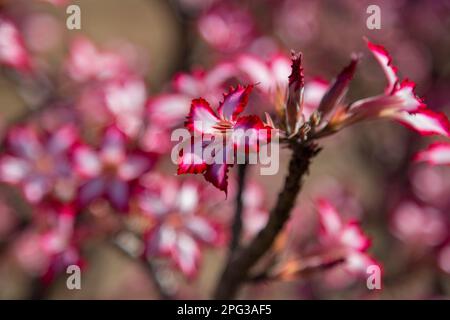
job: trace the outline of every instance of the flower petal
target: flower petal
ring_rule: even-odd
[[[121,212],[126,212],[128,209],[129,196],[130,189],[129,191],[129,186],[126,182],[119,179],[114,179],[109,181],[107,186],[106,195],[112,206],[112,207]]]
[[[187,213],[192,212],[198,207],[199,203],[198,187],[192,183],[184,182],[180,188],[177,193],[176,202],[177,202],[177,206],[182,213]]]
[[[349,65],[344,68],[339,74],[331,85],[330,85],[328,90],[323,97],[317,110],[320,111],[323,118],[327,118],[327,116],[331,114],[338,104],[340,103],[347,91],[350,83],[354,75],[359,58],[353,58]]]
[[[219,123],[220,119],[216,116],[214,111],[211,108],[208,102],[202,98],[192,100],[191,107],[189,114],[185,123],[186,128],[190,130],[199,132],[200,133],[211,134],[216,131],[215,126]]]
[[[87,146],[81,145],[74,148],[73,152],[74,160],[74,167],[79,174],[86,177],[93,177],[99,175],[102,169],[102,165],[100,160],[96,152]]]
[[[228,179],[228,170],[230,165],[226,164],[213,164],[208,166],[204,174],[205,179],[209,182],[211,182],[214,186],[220,190],[224,191],[227,195]]]
[[[263,121],[257,116],[253,115],[239,117],[233,129],[232,136],[232,140],[234,144],[235,149],[239,152],[245,150],[245,153],[258,151],[261,144],[269,142],[271,137],[271,128],[265,125]],[[243,150],[240,148],[244,148],[245,145],[245,149]]]
[[[28,173],[30,168],[28,162],[23,160],[19,158],[8,156],[3,156],[0,160],[0,180],[4,182],[15,184],[19,183],[26,177]]]
[[[424,161],[434,165],[450,165],[450,143],[440,142],[432,144],[426,149],[418,153],[415,157],[415,161]]]
[[[183,174],[195,174],[202,173],[206,170],[207,166],[206,161],[203,157],[203,141],[199,140],[201,141],[191,142],[190,148],[184,148],[178,160],[178,168],[177,173],[178,175]]]
[[[211,244],[215,244],[219,240],[220,236],[217,229],[209,221],[202,217],[198,216],[194,216],[186,221],[186,225],[187,229],[191,231],[196,237],[206,243]]]
[[[51,137],[48,143],[48,151],[53,154],[57,154],[65,151],[69,149],[76,141],[78,137],[78,133],[76,127],[72,125],[66,125],[61,128],[54,133]]]
[[[141,79],[126,78],[109,83],[105,88],[105,99],[106,105],[110,111],[119,117],[125,113],[129,114],[130,113],[137,115],[141,114],[144,111],[147,95],[145,84]]]
[[[340,236],[340,240],[345,246],[362,252],[366,250],[370,245],[370,241],[365,235],[357,222],[350,222],[344,227]]]
[[[243,54],[237,58],[236,63],[238,67],[242,72],[246,74],[250,81],[254,83],[258,83],[257,87],[261,89],[262,91],[267,92],[276,84],[274,83],[271,71],[265,62],[258,57],[251,55],[247,54]],[[287,85],[287,79],[288,73],[285,79]]]
[[[343,226],[341,218],[335,207],[325,199],[319,199],[317,202],[317,206],[321,228],[324,236],[330,236],[337,235],[341,230]]]
[[[196,275],[198,269],[198,265],[200,257],[200,251],[198,246],[194,239],[186,234],[180,233],[177,237],[176,246],[173,255],[177,265],[184,274],[189,277],[192,277]]]
[[[121,179],[128,181],[138,178],[140,176],[144,173],[151,169],[153,162],[154,162],[152,158],[143,154],[129,154],[125,162],[120,165],[118,170],[118,174]]]
[[[126,155],[126,138],[124,134],[120,130],[115,127],[111,127],[106,130],[104,135],[101,147],[100,154],[101,161],[111,164],[120,164],[125,161]]]
[[[14,127],[9,131],[7,140],[8,146],[12,153],[22,158],[31,159],[35,159],[41,155],[43,151],[43,147],[36,131],[30,127]]]
[[[392,65],[392,59],[388,52],[383,46],[377,45],[372,43],[366,39],[367,45],[369,49],[373,54],[381,66],[388,80],[388,84],[385,90],[386,93],[390,94],[393,90],[398,82],[397,69],[396,67]]]
[[[352,251],[347,255],[345,264],[344,266],[345,270],[351,274],[358,275],[367,275],[367,268],[372,265],[379,266],[379,264],[371,257],[367,254],[362,252],[356,251]]]
[[[304,90],[303,105],[303,113],[306,119],[309,119],[310,115],[315,111],[316,111],[321,101],[325,94],[329,89],[329,84],[327,81],[317,78],[310,81],[306,82]]]
[[[95,200],[99,198],[104,195],[106,184],[105,180],[101,177],[95,178],[89,181],[79,188],[78,197],[77,201],[81,207],[85,207],[92,203]]]
[[[253,88],[253,85],[250,85],[243,87],[239,85],[235,88],[230,88],[229,93],[225,94],[223,100],[220,105],[218,109],[219,116],[223,119],[235,121],[237,117],[245,108],[248,102],[249,96]]]
[[[156,237],[157,248],[160,253],[165,254],[170,254],[174,251],[176,243],[177,238],[177,234],[174,228],[168,225],[162,225],[158,230],[156,234],[157,239]]]
[[[44,176],[35,176],[27,177],[23,184],[23,191],[26,199],[32,203],[36,203],[41,201],[45,194],[47,194],[50,190],[51,186],[49,182]]]
[[[402,103],[402,110],[413,112],[426,107],[421,98],[417,97],[415,92],[415,88],[416,84],[413,82],[406,79],[399,84],[398,89],[395,89],[392,95],[397,97],[401,99]]]
[[[189,111],[190,106],[191,102],[191,98],[188,96],[180,94],[164,94],[150,100],[148,104],[148,109],[149,117],[152,123],[155,122],[159,125],[165,127],[169,127],[177,125],[183,122],[185,116]]]
[[[450,136],[450,123],[445,114],[439,112],[435,112],[428,109],[421,109],[420,111],[412,113],[404,112],[397,113],[393,117],[406,126],[418,132],[422,135],[441,135],[446,137]]]
[[[16,25],[8,19],[0,15],[0,64],[4,64],[22,71],[30,71],[30,59],[24,45],[23,39]]]

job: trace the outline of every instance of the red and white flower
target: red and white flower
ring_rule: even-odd
[[[11,20],[4,16],[0,15],[0,65],[2,64],[16,69],[20,71],[30,71],[31,66],[30,62],[30,58],[27,51],[25,47],[23,38],[20,32],[17,27]]]
[[[422,99],[418,97],[415,92],[415,83],[406,79],[400,80],[397,74],[397,69],[392,63],[392,59],[384,47],[372,43],[367,41],[368,47],[380,64],[387,78],[388,83],[385,89],[385,93],[381,95],[360,100],[355,102],[349,106],[345,114],[346,119],[340,124],[342,113],[331,120],[331,125],[339,126],[343,124],[348,124],[365,119],[376,118],[391,118],[418,132],[423,135],[435,135],[450,136],[450,123],[447,118],[443,113],[433,111],[426,107]]]
[[[370,240],[363,232],[358,222],[354,220],[344,222],[334,206],[324,199],[320,199],[317,203],[317,208],[319,216],[320,228],[319,238],[324,249],[328,252],[332,252],[332,254],[345,259],[343,269],[348,272],[356,275],[365,274],[368,266],[373,265],[378,265],[374,259],[368,255],[367,250],[370,246]]]
[[[433,144],[432,144],[426,149],[416,154],[415,159],[416,161],[427,162],[433,165],[450,165],[450,143],[446,142],[438,142]]]
[[[178,174],[194,173],[195,174],[202,173],[205,179],[221,190],[227,192],[227,178],[228,170],[234,163],[230,163],[230,159],[236,160],[235,151],[244,148],[246,153],[257,149],[260,142],[267,142],[270,138],[270,127],[258,117],[253,115],[247,116],[240,116],[247,104],[253,85],[232,88],[224,97],[218,108],[217,113],[212,109],[207,101],[202,98],[194,99],[185,125],[193,134],[202,137],[199,141],[192,139],[189,150],[183,149],[178,164]],[[244,130],[253,130],[250,138],[243,143],[240,136]],[[203,154],[206,149],[215,146],[215,155]]]
[[[131,195],[131,184],[139,178],[144,173],[150,170],[154,162],[153,157],[136,150],[127,150],[127,140],[123,133],[114,127],[110,127],[104,134],[103,140],[99,148],[95,149],[88,145],[82,144],[75,147],[73,152],[74,164],[76,172],[86,180],[80,188],[78,194],[78,201],[81,206],[85,206],[102,197],[106,198],[114,208],[120,211],[127,211],[129,204],[129,199]]]
[[[143,181],[144,190],[138,196],[138,210],[152,221],[150,230],[147,234],[147,253],[151,256],[161,255],[170,257],[180,270],[189,277],[195,276],[199,267],[201,256],[201,245],[217,246],[224,243],[224,233],[218,224],[206,215],[208,208],[208,202],[212,203],[210,197],[202,191],[197,183],[189,181],[180,182],[172,178],[155,175],[148,175]]]
[[[46,195],[52,195],[63,201],[69,201],[74,198],[76,187],[76,180],[72,172],[69,154],[70,149],[78,139],[78,134],[76,129],[71,125],[66,125],[48,135],[40,134],[31,126],[15,127],[10,130],[7,137],[6,146],[8,152],[0,157],[0,180],[7,183],[20,187],[26,199],[32,203],[37,203],[43,200]],[[64,188],[64,193],[60,190]]]

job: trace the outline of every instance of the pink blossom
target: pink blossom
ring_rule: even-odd
[[[275,92],[278,87],[285,87],[287,83],[289,75],[291,71],[291,61],[288,56],[279,53],[265,60],[255,55],[249,54],[242,54],[237,57],[235,63],[240,72],[244,75],[244,77],[252,83],[259,84],[255,87],[267,94]]]
[[[143,120],[146,102],[147,100],[147,93],[144,81],[140,78],[126,77],[125,78],[115,79],[106,83],[103,89],[106,108],[113,115],[116,124],[119,129],[130,137],[135,137],[143,127]]]
[[[8,152],[0,157],[0,180],[7,183],[20,187],[26,199],[32,203],[36,203],[42,201],[45,196],[52,195],[64,201],[69,201],[73,198],[76,187],[76,182],[72,173],[69,155],[70,149],[78,139],[77,130],[71,125],[66,125],[52,133],[48,134],[40,134],[31,126],[14,127],[8,132],[7,143],[7,148]],[[65,193],[61,192],[63,188]]]
[[[228,52],[235,51],[249,44],[254,36],[255,32],[255,28],[252,17],[248,11],[232,4],[223,2],[209,10],[200,17],[198,21],[198,29],[201,35],[207,43],[217,50]]]
[[[211,201],[208,194],[201,190],[197,183],[187,180],[180,182],[174,179],[157,175],[151,175],[143,179],[143,189],[138,196],[138,210],[151,221],[151,227],[147,235],[148,254],[152,256],[157,255],[164,255],[169,257],[183,273],[189,277],[195,276],[198,271],[201,258],[202,244],[213,246],[221,245],[224,241],[223,232],[219,224],[206,214],[208,206]]]
[[[103,140],[99,148],[95,149],[90,146],[85,144],[81,144],[75,147],[73,152],[74,166],[77,173],[85,179],[85,181],[80,188],[78,195],[78,201],[81,206],[86,206],[101,197],[105,197],[116,210],[123,211],[127,211],[129,204],[129,199],[131,195],[131,184],[139,178],[144,173],[150,170],[155,160],[152,156],[145,154],[138,150],[128,150],[126,145],[127,141],[125,136],[116,127],[111,127],[104,132]]]
[[[102,80],[114,78],[128,71],[128,68],[123,58],[118,54],[111,52],[98,50],[89,40],[83,37],[78,37],[73,40],[70,49],[70,54],[66,64],[67,71],[70,77],[74,80],[80,82],[91,80]]]
[[[163,127],[173,127],[178,125],[184,120],[185,116],[189,111],[190,104],[192,100],[198,97],[203,97],[209,101],[219,101],[222,96],[224,84],[231,78],[236,75],[236,67],[231,63],[223,62],[216,65],[207,71],[199,70],[198,69],[189,74],[187,73],[179,73],[174,77],[172,85],[174,93],[166,93],[150,98],[147,106],[149,121]]]
[[[325,199],[320,199],[317,203],[317,207],[319,215],[320,228],[319,239],[324,249],[328,252],[333,253],[346,259],[342,268],[351,274],[358,275],[366,273],[366,268],[371,265],[379,265],[374,259],[368,255],[367,250],[370,246],[370,240],[363,232],[358,222],[352,220],[344,222],[335,208]]]
[[[450,135],[450,123],[444,114],[430,110],[425,104],[421,98],[417,97],[415,90],[415,83],[407,79],[400,80],[397,75],[397,69],[392,63],[392,59],[388,53],[383,47],[367,41],[368,47],[375,57],[381,66],[386,76],[388,84],[385,89],[385,93],[381,95],[364,99],[357,101],[350,105],[347,111],[348,116],[346,120],[341,120],[339,113],[331,123],[340,126],[339,122],[347,123],[351,123],[371,118],[391,118],[418,132],[423,135],[430,135],[434,134],[446,136]]]
[[[75,212],[71,206],[63,206],[56,210],[46,210],[45,217],[45,221],[47,225],[42,231],[30,229],[23,234],[21,236],[15,244],[15,252],[19,263],[27,272],[40,277],[43,281],[47,283],[51,281],[57,273],[63,272],[68,265],[74,264],[81,265],[81,260],[79,250],[75,241],[74,230],[75,216]]]
[[[392,230],[397,237],[407,243],[416,246],[414,247],[435,246],[441,244],[447,235],[447,230],[445,218],[440,211],[428,206],[421,206],[411,201],[405,201],[400,204],[397,207],[394,211],[391,222]]]
[[[210,182],[219,189],[227,193],[228,179],[228,170],[233,164],[227,163],[228,156],[234,153],[238,146],[239,142],[232,135],[239,130],[253,129],[258,136],[245,143],[245,152],[251,151],[249,149],[256,149],[260,140],[259,130],[266,130],[271,128],[256,116],[240,116],[247,104],[253,85],[243,87],[229,88],[231,89],[224,97],[218,108],[218,114],[212,109],[207,101],[202,98],[192,100],[190,113],[184,126],[192,132],[199,134],[204,137],[219,137],[217,146],[222,152],[223,157],[222,161],[214,161],[210,163],[209,159],[197,154],[197,150],[196,144],[203,144],[199,147],[203,150],[214,142],[192,141],[190,150],[184,150],[179,160],[178,169],[178,174],[195,173],[195,174],[202,173],[206,180]],[[270,138],[266,134],[266,140]]]

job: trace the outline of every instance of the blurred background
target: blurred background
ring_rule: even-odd
[[[3,66],[0,76],[0,118],[2,136],[15,122],[34,121],[44,127],[65,117],[80,117],[70,113],[79,107],[85,86],[75,86],[61,74],[69,54],[71,41],[82,34],[99,48],[120,53],[145,82],[147,94],[154,101],[162,94],[180,93],[175,80],[177,74],[209,69],[244,53],[254,55],[265,61],[280,53],[288,56],[291,49],[303,52],[306,81],[319,77],[330,81],[348,62],[352,53],[362,53],[362,60],[348,94],[348,101],[381,93],[386,82],[383,73],[366,48],[363,36],[386,47],[392,56],[401,76],[417,82],[417,91],[431,109],[450,114],[450,1],[358,1],[242,0],[238,1],[204,0],[96,0],[64,1],[0,0],[1,13],[15,22],[23,37],[24,44],[40,72],[32,81]],[[396,123],[378,121],[356,125],[322,141],[323,150],[313,163],[292,222],[288,246],[290,251],[305,252],[316,240],[317,220],[312,203],[317,196],[328,197],[345,217],[361,220],[363,231],[372,239],[370,253],[383,267],[382,290],[368,291],[365,278],[343,279],[331,273],[283,282],[279,281],[247,286],[240,294],[241,298],[264,299],[420,299],[447,298],[450,294],[450,168],[411,163],[411,156],[437,138],[423,138]],[[44,286],[39,276],[27,270],[28,258],[42,253],[25,243],[24,234],[31,223],[34,209],[15,188],[4,184],[0,191],[0,299],[48,298],[52,299],[159,299],[155,283],[148,275],[147,267],[116,249],[109,241],[111,230],[116,231],[117,219],[100,215],[96,217],[94,235],[80,245],[84,264],[82,272],[82,290],[67,290],[65,272],[56,275]],[[198,276],[191,280],[171,270],[161,260],[160,272],[169,284],[175,283],[180,298],[208,298],[213,289],[226,257],[226,247],[204,248]],[[248,179],[259,186],[264,194],[261,206],[267,210],[271,207],[283,182],[289,157],[288,151],[282,151],[280,171],[276,176],[260,176],[257,166],[250,168]],[[81,30],[67,30],[66,25],[66,6],[76,3],[81,9]],[[376,4],[381,8],[381,29],[367,29],[367,6]],[[177,172],[166,153],[161,156],[153,171],[172,176]],[[260,115],[269,108],[256,98],[249,111]],[[233,194],[226,199],[221,195],[218,207],[233,207]],[[214,188],[196,175],[194,180],[206,188]],[[58,99],[49,87],[48,83],[57,83]],[[59,104],[56,109],[41,106]],[[214,107],[220,101],[210,101]]]

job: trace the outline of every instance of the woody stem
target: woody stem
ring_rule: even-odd
[[[302,184],[302,179],[308,171],[311,160],[319,151],[318,147],[314,144],[301,144],[293,143],[291,146],[293,153],[290,161],[288,173],[285,179],[284,186],[279,194],[275,205],[270,212],[268,223],[266,225],[247,246],[236,252],[226,265],[221,276],[214,294],[214,298],[219,299],[231,299],[235,297],[242,285],[246,280],[252,268],[267,251],[269,251],[276,238],[290,217],[290,213],[295,204],[296,199]]]

